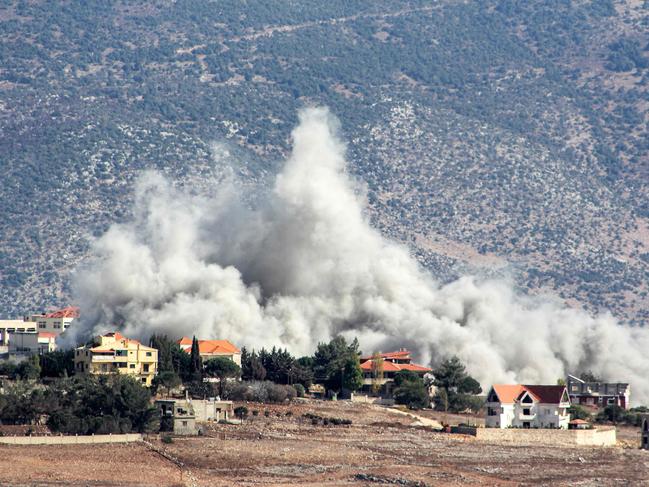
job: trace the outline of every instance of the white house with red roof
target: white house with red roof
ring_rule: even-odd
[[[79,307],[70,306],[65,308],[47,313],[35,314],[25,318],[25,321],[36,322],[37,326],[39,332],[47,332],[59,335],[69,328],[73,324],[74,320],[79,318]]]
[[[559,385],[545,385],[497,384],[492,386],[487,397],[486,408],[485,426],[495,428],[552,428],[567,429],[570,421],[568,410],[570,406],[570,400],[566,386]]]
[[[203,360],[207,360],[218,357],[223,357],[228,358],[241,367],[241,351],[233,344],[227,340],[198,340],[199,354]],[[191,353],[192,339],[188,337],[182,337],[177,343],[186,353]]]
[[[360,362],[360,366],[363,373],[363,384],[361,392],[372,393],[376,387],[380,387],[379,394],[386,396],[391,395],[395,375],[401,371],[410,371],[422,376],[433,371],[430,368],[412,363],[410,351],[404,349],[395,352],[381,353],[370,356],[361,357]]]

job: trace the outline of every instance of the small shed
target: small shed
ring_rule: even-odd
[[[585,429],[590,429],[591,426],[590,423],[584,420],[580,419],[575,419],[570,421],[568,425],[568,429],[578,430]]]
[[[184,400],[170,399],[161,399],[155,401],[155,406],[159,409],[161,421],[160,431],[167,431],[172,432],[177,435],[197,435],[196,419],[192,405],[188,402]]]

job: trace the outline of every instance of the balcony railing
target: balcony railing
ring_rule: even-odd
[[[92,361],[95,362],[112,362],[118,359],[123,358],[121,357],[117,357],[113,355],[93,355],[92,357]]]

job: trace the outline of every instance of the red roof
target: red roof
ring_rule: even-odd
[[[237,347],[227,340],[198,340],[199,350],[199,354],[237,354],[241,352]],[[192,340],[187,337],[182,337],[177,343],[186,351],[189,352],[191,348],[182,347],[187,345],[191,346]]]
[[[513,384],[509,385],[505,384],[495,384],[492,386],[501,403],[506,403],[510,404],[515,402],[522,396],[524,392],[528,392],[535,401],[547,404],[559,404],[566,388],[567,387],[559,385],[531,385]]]
[[[383,361],[382,367],[384,372],[398,372],[404,370],[409,370],[415,372],[422,372],[424,373],[429,372],[433,369],[414,364],[400,364],[387,361]],[[367,360],[360,364],[361,369],[365,371],[372,371],[372,360]]]
[[[38,334],[39,338],[56,338],[57,335],[55,333],[49,332],[39,332]]]
[[[45,318],[79,318],[80,314],[79,307],[70,306],[44,315]]]
[[[406,350],[402,350],[398,351],[377,354],[382,358],[387,360],[394,359],[408,359],[410,356],[410,351]],[[360,361],[365,361],[372,360],[375,356],[364,356],[366,357],[361,357]]]

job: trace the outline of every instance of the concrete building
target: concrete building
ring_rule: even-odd
[[[554,428],[567,429],[570,421],[570,416],[567,410],[570,405],[570,399],[566,387],[558,385],[493,385],[487,397],[486,408],[485,426],[493,428]]]
[[[160,429],[161,432],[171,432],[177,435],[196,435],[198,432],[196,425],[196,419],[192,405],[187,400],[171,399],[160,399],[155,401],[155,406],[159,409],[161,422]]]
[[[386,397],[391,397],[392,391],[394,387],[394,378],[397,373],[405,370],[413,372],[423,377],[426,374],[431,372],[430,368],[412,363],[410,352],[404,349],[398,351],[373,355],[360,358],[360,366],[363,373],[363,385],[361,389],[361,393],[376,394]]]
[[[33,321],[27,321],[24,319],[19,320],[0,320],[0,347],[5,347],[4,352],[7,353],[11,333],[29,333],[36,334],[37,330],[37,323]]]
[[[18,358],[27,357],[33,355],[41,355],[56,350],[56,334],[49,332],[41,332],[37,333],[29,332],[10,332],[9,337],[8,354],[9,358]]]
[[[201,422],[213,421],[217,422],[223,420],[227,421],[234,415],[234,405],[232,401],[217,400],[213,398],[202,400],[188,399],[188,403],[192,406],[196,419],[196,421]]]
[[[203,361],[218,357],[224,357],[230,359],[238,365],[241,366],[241,352],[237,347],[227,340],[198,340],[199,350],[199,354],[203,360]],[[192,339],[187,337],[183,337],[177,342],[182,349],[187,353],[191,353]]]
[[[75,319],[79,318],[79,308],[70,306],[50,313],[34,314],[24,319],[33,322],[37,322],[38,332],[50,332],[59,335],[72,326]]]
[[[127,338],[117,332],[111,332],[97,337],[92,344],[80,347],[75,350],[75,373],[105,374],[114,372],[135,375],[145,386],[150,386],[157,372],[158,350],[141,344],[139,341]]]
[[[630,408],[630,385],[627,383],[618,383],[588,382],[569,374],[566,381],[569,395],[572,403],[587,407],[594,409],[600,409],[610,405],[616,405],[625,409]]]

